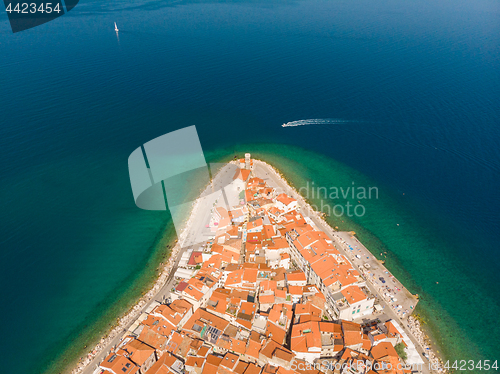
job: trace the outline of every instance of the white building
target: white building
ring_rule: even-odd
[[[375,298],[369,298],[358,285],[351,285],[332,295],[336,300],[336,305],[339,312],[339,319],[350,321],[365,316],[372,314],[374,310],[374,306]]]
[[[294,199],[290,197],[284,193],[278,195],[275,200],[275,205],[279,210],[284,212],[287,213],[291,211],[298,210],[298,205],[297,200]]]

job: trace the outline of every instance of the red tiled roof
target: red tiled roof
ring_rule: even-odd
[[[182,292],[188,285],[188,283],[184,281],[181,281],[177,286],[175,289],[177,290],[175,291]]]
[[[259,303],[264,304],[269,304],[274,303],[275,299],[275,297],[272,293],[271,295],[259,295]]]
[[[202,257],[202,253],[197,251],[193,251],[189,259],[188,264],[188,265],[193,266],[195,266],[203,262]]]
[[[290,197],[284,193],[278,195],[276,199],[278,201],[282,203],[286,206],[287,206],[296,200]]]

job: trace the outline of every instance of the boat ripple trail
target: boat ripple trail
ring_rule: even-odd
[[[463,152],[462,150],[443,144],[439,145],[432,139],[427,139],[423,136],[416,138],[410,136],[411,129],[416,125],[405,123],[400,123],[397,127],[403,127],[404,131],[400,134],[404,136],[396,136],[392,135],[382,128],[383,131],[374,129],[370,126],[350,126],[336,127],[335,131],[342,131],[369,136],[372,136],[386,141],[403,145],[435,150],[449,153],[452,156],[458,157],[473,162],[494,172],[500,172],[500,163],[492,161],[495,158],[483,159],[469,152]],[[300,126],[315,125],[326,130],[333,131],[334,129],[324,125],[340,125],[344,124],[373,125],[380,125],[384,122],[375,121],[349,120],[334,118],[326,118],[324,119],[307,119],[288,122],[283,124],[282,127],[293,127]]]
[[[328,118],[324,119],[308,119],[300,120],[289,122],[283,124],[282,127],[293,127],[297,126],[314,125],[337,124],[355,123],[359,123],[359,121],[352,120],[348,120],[332,118]]]

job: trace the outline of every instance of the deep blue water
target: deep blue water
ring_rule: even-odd
[[[0,350],[2,360],[18,362],[17,373],[33,373],[48,365],[83,330],[132,287],[149,261],[168,218],[164,213],[140,211],[134,206],[128,179],[127,157],[136,147],[153,138],[181,127],[196,125],[204,148],[215,157],[245,151],[245,144],[260,143],[294,145],[322,155],[324,163],[338,161],[374,181],[395,204],[381,220],[399,219],[414,210],[412,225],[431,234],[423,239],[408,228],[407,240],[420,245],[407,251],[403,239],[394,240],[373,223],[371,233],[389,247],[408,278],[446,312],[466,333],[445,337],[449,341],[467,336],[485,358],[495,359],[498,331],[494,320],[500,309],[499,299],[500,175],[500,2],[492,0],[339,1],[108,1],[83,1],[67,15],[35,29],[12,35],[5,13],[0,16],[0,192],[1,201],[0,244],[3,332],[8,345]],[[428,285],[410,264],[419,252],[439,251],[429,269]],[[351,121],[344,124],[282,128],[281,123],[308,118],[337,118]],[[319,171],[311,172],[309,178],[326,181]],[[289,152],[288,157],[300,161],[301,153]],[[115,20],[120,28],[119,39],[112,28]],[[464,282],[450,285],[445,281],[458,278]],[[454,260],[452,264],[437,261],[443,257]],[[444,286],[432,287],[436,278]]]

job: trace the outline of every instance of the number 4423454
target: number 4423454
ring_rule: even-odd
[[[46,13],[50,13],[55,12],[60,13],[61,11],[59,3],[55,3],[55,5],[53,8],[53,3],[40,3],[39,5],[34,3],[13,3],[15,4],[9,3],[6,8],[6,11],[10,13],[14,12],[22,14]]]
[[[489,360],[478,361],[470,360],[456,360],[452,362],[448,361],[444,364],[444,368],[448,370],[452,369],[460,371],[485,370],[484,371],[494,370],[498,370],[498,364],[496,359],[495,361]]]

